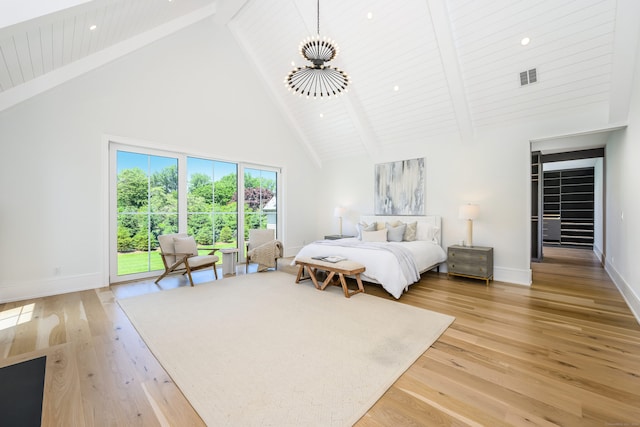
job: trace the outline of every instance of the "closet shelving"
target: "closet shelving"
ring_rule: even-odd
[[[568,170],[548,171],[543,173],[543,243],[549,246],[553,245],[562,246],[593,248],[594,212],[594,168],[581,168]]]

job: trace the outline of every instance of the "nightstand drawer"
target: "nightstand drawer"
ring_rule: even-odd
[[[488,268],[485,263],[481,265],[470,263],[471,264],[457,263],[447,263],[449,273],[456,273],[470,275],[474,275],[483,278],[487,277],[488,272],[489,274]]]
[[[475,253],[467,251],[457,251],[453,250],[448,254],[448,258],[457,262],[462,263],[467,263],[472,262],[476,263],[478,262],[482,263],[486,263],[489,258],[488,253]]]

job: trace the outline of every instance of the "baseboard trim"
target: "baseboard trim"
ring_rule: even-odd
[[[532,270],[530,269],[524,270],[520,269],[516,269],[501,267],[494,267],[494,280],[502,282],[506,282],[514,284],[527,286],[531,286],[532,282]]]
[[[0,303],[19,301],[56,295],[73,292],[99,288],[109,285],[103,283],[102,274],[98,273],[91,273],[82,275],[58,277],[54,279],[48,279],[36,281],[0,285],[1,294]]]
[[[633,289],[614,267],[610,263],[606,262],[605,265],[605,270],[620,292],[633,314],[639,324],[640,324],[640,297],[635,293]]]
[[[605,257],[602,251],[598,247],[594,245],[593,247],[593,251],[602,265],[604,266],[605,264]]]

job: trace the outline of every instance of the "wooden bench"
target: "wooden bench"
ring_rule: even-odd
[[[296,282],[297,284],[302,280],[311,279],[315,287],[319,290],[324,290],[330,284],[341,284],[345,297],[349,298],[350,296],[360,292],[364,293],[364,286],[359,275],[365,271],[365,267],[361,264],[347,260],[334,263],[308,258],[302,257],[295,260],[295,264],[299,266]],[[351,291],[347,288],[345,275],[355,276],[358,286],[357,290]],[[328,276],[320,286],[316,274],[317,270],[328,271]],[[309,276],[304,276],[305,267]],[[338,280],[334,279],[336,274],[338,275]]]

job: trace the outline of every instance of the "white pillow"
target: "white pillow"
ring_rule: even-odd
[[[198,255],[197,246],[195,239],[191,236],[181,238],[174,238],[174,252],[178,254],[189,254]]]
[[[362,231],[362,241],[367,242],[386,242],[387,240],[387,232],[386,228],[381,230],[375,231]]]
[[[440,229],[432,224],[422,221],[418,221],[417,224],[416,240],[425,241],[429,241],[438,244],[440,236]]]

